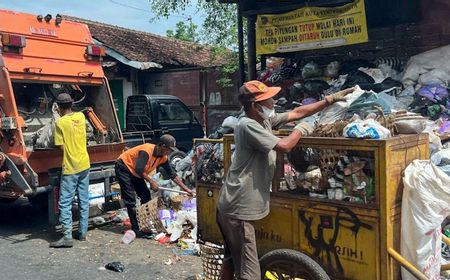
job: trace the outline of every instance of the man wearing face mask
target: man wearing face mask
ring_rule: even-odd
[[[286,123],[313,115],[332,103],[346,100],[346,95],[354,91],[353,87],[325,97],[322,101],[296,108],[291,112],[276,114],[274,108],[274,102],[273,97],[281,91],[281,87],[268,87],[263,83],[255,80],[244,83],[239,92],[239,100],[246,114],[240,118],[234,132],[235,140],[235,154],[223,186],[220,191],[217,212],[217,220],[225,242],[225,256],[222,268],[221,279],[246,279],[250,280],[261,279],[256,243],[255,232],[253,225],[254,221],[262,219],[269,214],[270,187],[275,168],[276,151],[286,153],[295,147],[301,137],[306,136],[312,132],[312,127],[306,123],[297,124],[290,135],[283,138],[279,138],[273,135],[272,130]]]
[[[165,134],[161,136],[158,145],[148,143],[137,146],[128,150],[121,154],[116,162],[115,171],[121,190],[121,197],[125,204],[130,220],[132,230],[139,236],[145,235],[139,229],[136,213],[136,194],[140,199],[141,205],[151,200],[150,192],[145,182],[149,182],[152,189],[156,191],[159,184],[148,175],[160,166],[162,166],[171,179],[185,191],[192,195],[193,193],[182,181],[172,169],[168,161],[168,156],[172,151],[176,150],[176,142],[174,137],[169,134]]]

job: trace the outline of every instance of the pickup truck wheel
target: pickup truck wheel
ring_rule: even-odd
[[[318,263],[306,255],[298,251],[289,249],[278,249],[269,252],[263,256],[260,260],[261,271],[262,279],[268,279],[272,280],[279,279],[287,280],[291,279],[320,280],[330,280],[330,278]]]
[[[176,164],[181,160],[186,157],[186,153],[185,153],[182,151],[173,151],[169,156],[169,163],[174,170],[175,170]],[[165,180],[169,179],[168,175],[165,170],[161,167],[159,167],[157,171],[158,172],[159,172],[164,180]]]
[[[0,203],[5,203],[3,204],[11,203],[15,202],[18,198],[0,198]]]
[[[180,160],[184,159],[187,155],[182,151],[173,151],[169,156],[169,162],[174,169],[175,169],[176,165]]]

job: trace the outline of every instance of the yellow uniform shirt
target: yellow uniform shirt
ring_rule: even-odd
[[[65,175],[75,174],[90,168],[90,162],[86,144],[86,126],[84,113],[79,112],[69,114],[62,117],[56,121],[55,136],[55,145],[59,146],[63,145],[63,163],[62,168]]]

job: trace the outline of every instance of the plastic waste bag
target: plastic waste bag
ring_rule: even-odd
[[[318,64],[314,62],[309,62],[303,67],[302,72],[302,77],[305,79],[311,78],[318,77],[322,76],[322,71]]]
[[[450,149],[448,148],[444,149],[443,149],[433,154],[430,159],[432,163],[439,167],[439,168],[449,176],[450,176]]]
[[[355,90],[347,96],[347,101],[343,102],[337,102],[331,105],[326,107],[325,109],[320,112],[319,124],[325,124],[332,123],[338,120],[342,120],[346,118],[348,108],[352,102],[359,98],[364,92],[358,85]]]
[[[52,119],[50,122],[41,128],[36,132],[37,137],[36,144],[36,148],[55,148],[54,141],[55,121]]]
[[[403,75],[402,82],[404,86],[415,85],[418,81],[425,84],[439,82],[445,83],[450,80],[450,64],[447,62],[450,58],[450,45],[430,50],[411,57],[408,62]]]
[[[230,117],[225,118],[222,124],[222,127],[232,128],[234,130],[237,125],[239,120],[238,118],[233,116],[228,116]]]
[[[106,269],[118,272],[123,272],[125,270],[125,266],[120,262],[112,262],[105,265],[105,267]]]
[[[177,162],[175,168],[177,172],[182,171],[186,171],[192,169],[192,165],[193,153],[190,152],[186,157]]]
[[[333,61],[328,64],[324,72],[324,75],[331,78],[335,78],[339,76],[339,71],[340,65],[338,61]]]
[[[365,117],[371,113],[378,113],[377,107],[382,108],[385,115],[389,115],[391,113],[391,109],[389,106],[383,99],[379,98],[378,94],[373,92],[368,92],[366,91],[354,101],[350,105],[348,109],[348,114],[351,116],[355,114],[362,116],[360,117]]]
[[[426,98],[435,103],[439,102],[448,97],[448,92],[446,88],[442,86],[438,85],[428,85],[422,87],[418,90],[417,94]]]
[[[415,160],[405,169],[403,181],[404,185],[402,201],[401,226],[401,255],[413,265],[421,271],[430,279],[440,279],[441,251],[441,224],[450,213],[450,177],[448,176],[428,160]],[[402,280],[416,280],[407,270],[402,269]]]
[[[390,137],[391,135],[390,131],[384,127],[379,123],[373,119],[367,119],[363,120],[357,120],[350,123],[344,128],[343,133],[344,137],[353,138],[358,138],[379,139],[385,139]]]
[[[177,213],[177,217],[175,221],[171,223],[171,224],[167,230],[171,235],[170,238],[170,242],[174,242],[180,238],[183,232],[183,223],[184,225],[186,221],[189,221],[195,229],[197,226],[197,215],[196,211],[186,211],[182,210]]]

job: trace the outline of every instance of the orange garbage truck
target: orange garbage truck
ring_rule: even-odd
[[[111,180],[114,176],[114,161],[124,149],[123,139],[109,86],[101,65],[105,52],[104,48],[95,44],[86,25],[81,23],[66,21],[58,15],[53,19],[51,15],[39,16],[7,10],[0,10],[0,35],[1,39],[0,68],[0,197],[2,201],[28,197],[32,201],[44,201],[49,202],[50,219],[54,218],[57,211],[58,187],[62,161],[62,153],[54,144],[54,125],[59,116],[56,110],[55,99],[57,95],[63,92],[69,93],[74,100],[74,109],[85,113],[87,121],[87,142],[91,163],[91,183],[104,183],[106,197],[109,193]]]

